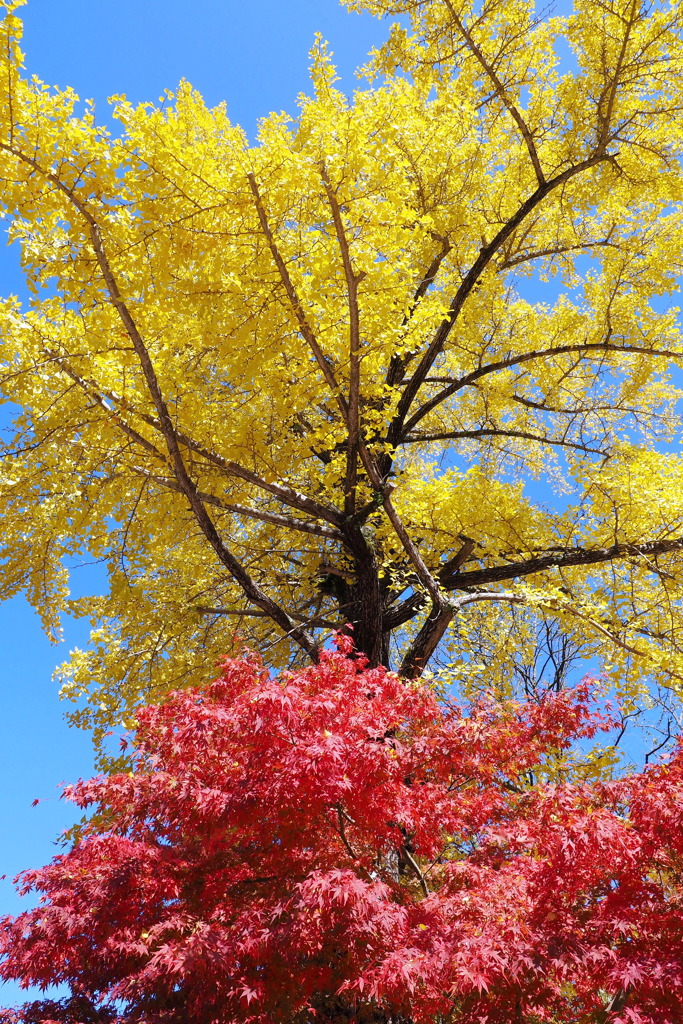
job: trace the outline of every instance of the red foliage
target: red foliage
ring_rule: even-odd
[[[463,1024],[594,1022],[669,1024],[683,1020],[683,751],[666,764],[609,784],[556,785],[524,782],[546,756],[605,725],[584,686],[533,705],[445,707],[426,689],[351,659],[343,652],[325,654],[319,666],[273,679],[252,659],[227,662],[222,677],[206,690],[181,692],[139,713],[132,772],[77,783],[67,797],[97,811],[75,847],[44,868],[21,875],[22,890],[42,893],[40,907],[0,923],[1,977],[44,986],[66,982],[74,996],[66,1001],[34,1003],[5,1015],[7,1021],[285,1024],[312,1021],[454,1021]]]

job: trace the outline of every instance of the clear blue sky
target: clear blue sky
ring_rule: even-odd
[[[211,105],[226,100],[231,118],[244,126],[252,138],[258,118],[272,110],[296,113],[296,95],[307,88],[307,55],[317,30],[329,40],[342,76],[342,89],[354,90],[353,69],[363,62],[368,49],[386,35],[386,25],[345,11],[333,0],[248,0],[144,0],[31,0],[21,11],[26,29],[24,44],[27,69],[50,84],[71,85],[81,97],[95,99],[101,119],[107,118],[106,97],[125,92],[132,101],[157,100],[165,88],[174,88],[182,77],[190,81]],[[93,773],[89,736],[67,728],[51,675],[55,665],[65,659],[70,648],[84,644],[88,634],[82,623],[65,623],[65,644],[52,647],[41,633],[37,617],[21,597],[0,605],[0,815],[0,873],[8,876],[0,885],[0,913],[15,913],[19,908],[10,880],[20,869],[40,866],[54,856],[54,838],[75,819],[73,811],[58,798],[60,783]],[[24,294],[14,253],[4,247],[0,237],[0,295]],[[98,573],[84,569],[75,583],[79,591],[99,586]],[[0,989],[0,1006],[14,1005],[21,997],[14,985]]]

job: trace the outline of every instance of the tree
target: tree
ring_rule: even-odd
[[[527,703],[482,701],[468,708],[439,703],[430,689],[334,652],[322,651],[319,664],[276,679],[252,657],[226,663],[222,677],[206,689],[177,691],[166,703],[139,710],[131,772],[78,783],[66,793],[78,806],[94,810],[72,847],[43,869],[24,873],[22,888],[42,894],[38,907],[0,925],[1,976],[36,984],[68,983],[72,997],[30,1004],[1,1018],[8,1022],[135,1022],[154,1024],[327,1021],[576,1024],[672,1024],[679,1021],[683,989],[683,751],[679,745],[670,761],[615,782],[565,781],[572,742],[610,724],[592,703],[588,684]]]
[[[634,696],[646,685],[678,687],[683,676],[680,603],[683,505],[676,405],[683,347],[677,313],[665,300],[678,286],[681,244],[681,17],[678,6],[634,0],[580,0],[568,18],[539,16],[523,1],[357,0],[352,6],[404,17],[369,67],[370,83],[350,100],[334,89],[334,68],[321,41],[313,51],[312,90],[296,120],[277,114],[264,119],[256,145],[184,83],[159,106],[113,101],[120,131],[113,136],[75,96],[23,75],[17,2],[4,0],[0,143],[3,200],[34,297],[25,309],[12,297],[2,303],[2,394],[20,410],[4,452],[1,510],[5,531],[2,594],[24,589],[54,633],[65,608],[94,619],[93,650],[76,653],[64,670],[66,695],[90,701],[74,718],[101,731],[175,686],[198,684],[215,658],[245,640],[277,666],[315,660],[326,635],[348,624],[371,665],[394,665],[406,678],[452,661],[455,676],[505,691],[516,659],[530,664],[539,615]],[[100,558],[110,569],[108,596],[69,602],[68,566],[75,557]],[[572,496],[549,505],[552,480]]]

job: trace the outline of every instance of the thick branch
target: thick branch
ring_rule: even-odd
[[[536,557],[519,562],[460,573],[450,581],[443,581],[447,589],[460,590],[489,583],[518,578],[551,569],[583,565],[591,565],[630,557],[637,558],[648,558],[662,554],[683,550],[683,538],[665,540],[649,541],[641,544],[619,543],[606,548],[590,549],[577,548]]]
[[[449,605],[445,606],[433,605],[427,618],[404,657],[399,670],[399,675],[405,678],[412,679],[419,678],[455,615],[455,609]],[[425,598],[421,595],[423,604]]]
[[[469,558],[476,546],[475,541],[470,538],[460,538],[465,540],[463,545],[455,555],[440,567],[438,577],[442,580],[451,578],[455,574],[459,572],[461,567]]]
[[[453,299],[449,312],[441,324],[404,391],[389,433],[389,441],[396,444],[403,434],[403,425],[406,416],[424,380],[445,343],[467,298],[498,251],[532,211],[553,191],[579,174],[608,159],[607,155],[601,153],[593,155],[560,173],[536,189],[520,206],[516,212],[501,228],[492,240],[481,249],[479,255],[465,276]]]
[[[440,577],[443,586],[450,591],[460,591],[479,586],[520,578],[558,568],[598,564],[628,558],[649,558],[664,554],[683,550],[683,538],[649,541],[642,544],[621,543],[607,548],[590,549],[576,548],[538,556],[514,563],[487,567],[482,569],[458,573],[449,578]],[[426,598],[422,593],[414,593],[399,605],[386,611],[384,621],[384,629],[392,630],[408,622],[425,606]]]
[[[404,657],[398,674],[406,678],[417,678],[421,675],[455,615],[465,606],[473,603],[488,602],[522,603],[527,600],[524,596],[508,592],[494,592],[478,592],[464,595],[451,603],[439,612],[433,605],[427,618]]]
[[[315,643],[301,628],[294,626],[286,612],[262,591],[223,541],[197,492],[196,488],[188,473],[180,451],[177,435],[157,378],[150,355],[135,322],[121,294],[104,246],[99,226],[94,216],[73,190],[51,171],[45,169],[34,159],[1,142],[0,147],[31,167],[60,190],[86,222],[92,246],[110,301],[135,349],[149,393],[157,413],[175,477],[190,506],[198,525],[218,558],[252,603],[268,613],[274,622],[314,659],[318,656]]]
[[[408,436],[420,420],[444,401],[463,388],[473,384],[484,376],[530,361],[576,352],[597,353],[621,352],[629,354],[640,354],[654,357],[683,360],[683,353],[665,349],[657,350],[635,345],[615,345],[608,342],[584,342],[567,345],[556,346],[541,350],[536,350],[507,356],[492,363],[484,365],[456,380],[420,407],[405,425],[404,435]],[[532,405],[528,401],[523,404]]]

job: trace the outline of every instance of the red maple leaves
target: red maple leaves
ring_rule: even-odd
[[[132,772],[79,783],[66,792],[79,806],[96,808],[90,824],[72,850],[22,877],[22,887],[43,894],[40,907],[0,924],[1,976],[33,984],[68,983],[71,999],[30,1004],[4,1018],[21,1021],[284,1024],[311,1021],[450,1021],[472,1024],[591,1022],[670,1024],[683,1020],[683,753],[678,750],[669,763],[614,782],[561,786],[543,782],[543,764],[559,750],[604,725],[584,686],[534,704],[461,708],[440,704],[426,686],[407,683],[381,669],[369,670],[343,652],[324,654],[319,666],[273,679],[254,659],[227,662],[222,677],[206,690],[176,693],[168,702],[139,712]]]

